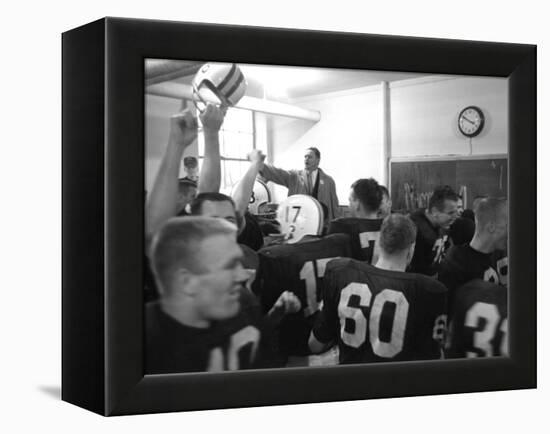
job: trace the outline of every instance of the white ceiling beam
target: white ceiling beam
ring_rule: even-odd
[[[317,122],[321,119],[321,115],[319,111],[302,108],[291,104],[282,103],[249,96],[244,96],[235,107],[241,109],[281,116]],[[191,85],[169,82],[163,82],[146,86],[146,94],[182,99],[193,100],[193,91]],[[219,103],[216,98],[206,102]]]

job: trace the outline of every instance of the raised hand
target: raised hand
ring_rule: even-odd
[[[265,161],[266,155],[262,153],[262,151],[257,149],[253,149],[247,156],[248,160],[252,163],[254,163],[258,165],[260,171],[263,167],[264,161]]]
[[[273,306],[272,310],[280,310],[284,315],[298,312],[301,308],[301,303],[297,296],[293,293],[289,291],[284,291],[279,297]]]
[[[170,121],[170,141],[184,148],[186,148],[196,140],[197,136],[197,120],[189,110],[184,110],[171,116]]]
[[[222,126],[227,109],[225,108],[221,108],[217,106],[212,104],[208,104],[205,110],[200,114],[200,118],[205,131],[206,132],[218,132]]]

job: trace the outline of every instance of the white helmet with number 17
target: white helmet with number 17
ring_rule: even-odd
[[[323,227],[323,223],[324,219],[322,205],[314,198],[307,195],[298,194],[290,196],[280,204],[277,210],[277,219],[281,226],[281,233],[285,235],[286,242],[291,244],[300,241],[305,235],[321,235]]]

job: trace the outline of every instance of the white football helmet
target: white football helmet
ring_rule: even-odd
[[[306,235],[321,235],[323,227],[324,216],[322,208],[319,202],[313,197],[306,195],[299,194],[290,196],[280,204],[277,210],[277,219],[281,226],[281,232],[284,234],[286,242],[291,244],[298,242]]]
[[[265,209],[267,204],[271,202],[271,195],[267,185],[262,181],[257,178],[254,184],[253,189],[249,202],[248,211],[252,214],[257,215],[261,214],[260,209]],[[230,196],[233,197],[239,181],[233,187]]]
[[[236,64],[205,63],[196,74],[192,82],[193,92],[193,100],[197,108],[200,112],[204,111],[208,102],[215,103],[223,107],[230,107],[235,105],[244,96],[247,87],[247,83],[244,76],[239,68]]]

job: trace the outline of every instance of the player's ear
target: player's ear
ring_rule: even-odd
[[[189,296],[194,296],[197,291],[198,287],[196,280],[197,280],[196,276],[191,273],[188,269],[182,267],[177,270],[174,274],[174,282],[176,290],[180,293]]]

